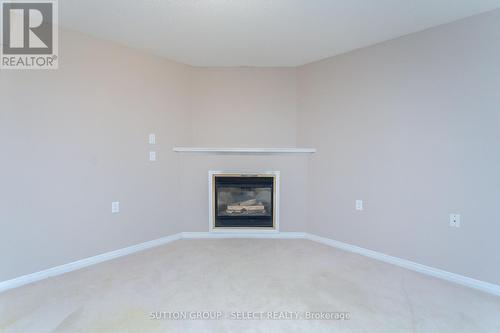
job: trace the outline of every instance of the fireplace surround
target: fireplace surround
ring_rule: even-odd
[[[238,232],[245,231],[255,232],[256,231],[278,231],[279,207],[279,172],[275,171],[259,172],[237,172],[209,171],[209,230],[212,231]]]

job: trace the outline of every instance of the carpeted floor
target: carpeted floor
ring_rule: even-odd
[[[443,333],[472,332],[500,332],[500,298],[306,240],[246,239],[219,239],[215,240],[183,240],[12,290],[0,294],[0,332],[83,332],[87,333],[98,332],[288,332],[430,332]],[[205,320],[198,319],[208,316],[213,319]]]

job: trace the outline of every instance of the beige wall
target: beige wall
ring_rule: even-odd
[[[497,212],[500,195],[500,62],[500,11],[495,11],[301,67],[298,72],[299,128],[299,144],[316,146],[319,152],[312,157],[310,167],[310,201],[307,227],[312,233],[494,283],[500,283],[500,241],[500,219]],[[457,230],[448,226],[448,213],[461,213],[463,226]],[[356,198],[365,200],[365,210],[361,212],[353,210]]]
[[[191,95],[191,105],[192,141],[195,146],[250,147],[292,147],[296,145],[297,118],[296,95],[296,68],[192,68]]]
[[[172,146],[184,144],[189,140],[188,94],[189,74],[188,67],[73,32],[61,31],[60,69],[53,71],[0,71],[0,170],[0,281],[175,233],[183,229],[172,221],[172,216],[177,216],[180,203],[175,191],[179,186],[177,157],[171,150]],[[156,164],[147,162],[147,137],[149,133],[157,133],[159,160]],[[121,214],[110,214],[111,204],[115,200],[121,201]]]
[[[244,147],[294,147],[296,143],[297,126],[296,83],[296,68],[191,68],[190,104],[191,116],[191,137],[193,146]],[[306,222],[306,193],[308,157],[303,155],[284,156],[280,155],[249,155],[179,154],[181,187],[180,191],[181,205],[183,213],[179,216],[185,231],[208,231],[208,170],[244,171],[248,172],[267,171],[281,171],[280,215],[280,231],[304,231]]]
[[[0,189],[0,260],[0,281],[182,231],[208,231],[207,170],[279,170],[282,174],[282,231],[300,231],[305,229],[307,158],[299,156],[246,156],[185,155],[173,153],[172,148],[177,145],[266,146],[294,146],[296,141],[296,72],[294,68],[273,69],[231,68],[198,69],[178,64],[131,49],[74,32],[61,30],[61,69],[54,71],[0,71],[0,97],[3,105],[0,114],[0,142],[2,154],[2,185]],[[147,154],[151,147],[147,143],[148,133],[156,133],[158,144],[153,148],[159,152],[159,162],[147,162]],[[110,214],[110,203],[115,200],[121,201],[121,213]]]

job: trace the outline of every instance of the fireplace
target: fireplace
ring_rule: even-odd
[[[234,173],[210,172],[210,230],[214,231],[219,230],[277,230],[277,209],[278,205],[277,198],[278,178],[279,172],[253,173]]]

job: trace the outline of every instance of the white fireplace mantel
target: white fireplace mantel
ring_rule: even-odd
[[[173,151],[181,153],[228,153],[239,154],[243,153],[254,154],[308,154],[316,153],[316,148],[226,148],[204,147],[174,147]]]

